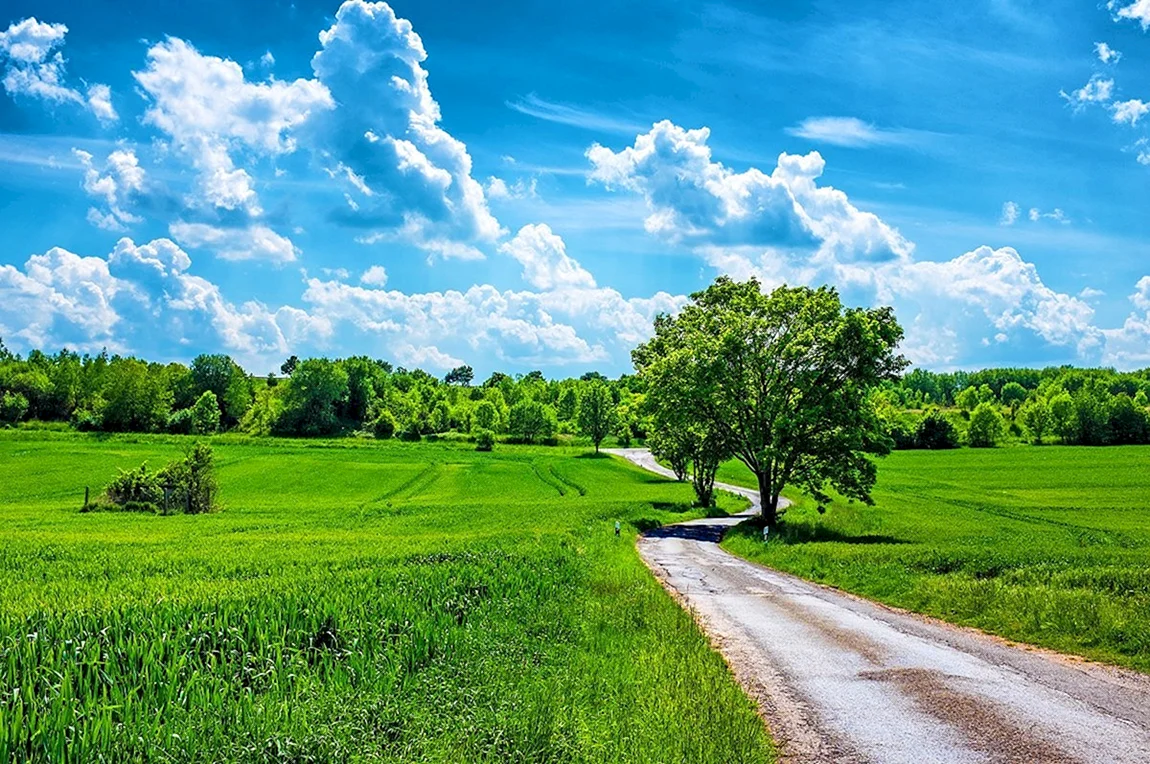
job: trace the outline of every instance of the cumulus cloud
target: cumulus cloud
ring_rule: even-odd
[[[205,204],[230,210],[243,209],[254,215],[261,211],[250,173],[236,166],[231,153],[241,148],[265,155],[285,154],[297,149],[295,131],[314,114],[334,108],[332,96],[321,83],[303,78],[288,83],[271,78],[263,82],[249,82],[239,63],[203,54],[182,39],[170,38],[149,48],[146,68],[133,74],[150,103],[143,120],[169,135],[200,172],[200,194]]]
[[[528,284],[539,289],[546,290],[569,287],[595,287],[595,281],[591,274],[566,253],[566,243],[545,224],[523,226],[515,237],[501,246],[500,251],[511,256],[523,266],[523,278]]]
[[[78,149],[73,149],[73,154],[84,168],[83,187],[86,192],[101,203],[100,207],[91,207],[88,212],[88,220],[100,228],[113,231],[125,231],[128,225],[140,222],[141,218],[128,211],[127,207],[144,189],[145,173],[132,149],[118,149],[107,155],[102,167],[96,167],[92,153]]]
[[[0,59],[6,67],[2,85],[9,94],[41,99],[53,103],[72,103],[88,109],[103,123],[116,121],[118,117],[111,103],[111,92],[107,85],[95,84],[87,86],[86,95],[66,82],[66,61],[58,48],[62,47],[68,30],[64,24],[40,22],[32,16],[10,25],[6,31],[0,33]]]
[[[394,348],[393,353],[396,359],[404,365],[442,370],[446,370],[463,365],[463,361],[447,354],[432,346],[415,347],[409,343],[403,343]]]
[[[1150,29],[1150,0],[1135,0],[1129,4],[1122,0],[1111,0],[1106,5],[1114,14],[1117,20],[1127,19],[1138,22],[1144,30]]]
[[[377,231],[399,231],[404,238],[436,256],[474,258],[483,256],[473,243],[493,243],[505,233],[489,210],[482,185],[472,177],[472,161],[465,145],[440,126],[441,112],[431,93],[427,72],[421,64],[428,58],[421,39],[407,20],[398,17],[387,3],[347,0],[337,11],[334,25],[320,33],[321,48],[312,59],[313,72],[339,105],[316,125],[315,138],[336,165],[349,169],[344,175],[352,189],[361,195],[354,208],[342,208],[338,220]]]
[[[367,286],[382,287],[386,285],[387,281],[387,273],[384,267],[379,265],[373,265],[366,270],[360,277],[360,283]]]
[[[1121,124],[1137,125],[1140,119],[1150,112],[1150,104],[1137,99],[1133,99],[1112,104],[1112,117],[1115,122]]]
[[[177,221],[170,225],[169,232],[180,244],[189,248],[211,250],[218,258],[226,260],[261,260],[277,264],[292,262],[296,259],[298,251],[291,241],[266,226],[254,224],[236,228],[229,228],[200,223]]]

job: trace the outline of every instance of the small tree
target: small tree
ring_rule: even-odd
[[[591,439],[597,453],[602,442],[612,430],[617,418],[615,402],[607,385],[600,381],[595,381],[590,383],[583,393],[578,408],[578,423],[580,432]]]
[[[1003,419],[996,406],[988,402],[984,402],[977,405],[971,415],[968,433],[968,441],[971,447],[994,447],[1002,436],[1004,425]]]
[[[488,429],[478,429],[475,434],[476,440],[476,451],[489,452],[493,450],[495,440],[494,433]]]
[[[688,475],[691,458],[690,443],[678,431],[672,430],[668,432],[657,430],[647,439],[647,447],[657,459],[667,462],[674,473],[678,481],[683,482]]]
[[[1073,399],[1067,392],[1063,391],[1051,397],[1048,402],[1051,412],[1051,427],[1060,437],[1063,443],[1070,443],[1074,441],[1077,430],[1077,417]]]
[[[958,407],[965,412],[970,413],[980,402],[977,388],[971,387],[967,387],[959,392],[955,397],[955,402]]]
[[[1050,404],[1044,399],[1038,398],[1025,403],[1020,410],[1022,421],[1031,434],[1036,445],[1042,445],[1044,435],[1051,430],[1053,422],[1053,415]]]
[[[538,437],[550,437],[555,431],[557,424],[553,413],[543,404],[537,401],[524,399],[511,408],[509,419],[509,428],[511,433],[527,443],[533,442]]]
[[[468,365],[462,365],[449,371],[444,378],[444,382],[449,385],[470,386],[474,378],[474,373],[472,367]]]
[[[939,411],[933,410],[927,414],[919,422],[915,432],[915,444],[917,448],[926,449],[953,449],[959,446],[958,434],[953,424]]]
[[[559,398],[557,406],[557,416],[560,422],[569,422],[575,419],[577,415],[578,405],[578,397],[574,387],[568,386],[563,391]]]
[[[1011,381],[1005,384],[1002,389],[1001,394],[1001,399],[1002,403],[1010,408],[1012,421],[1016,416],[1019,408],[1027,398],[1027,391],[1020,383]]]
[[[215,393],[208,389],[199,398],[191,409],[190,418],[190,430],[192,434],[206,435],[215,433],[219,430],[221,414]]]
[[[397,427],[397,423],[393,414],[384,408],[378,415],[372,424],[372,430],[373,434],[376,439],[384,440],[391,439],[395,434]]]
[[[292,355],[281,365],[280,369],[282,374],[289,376],[292,374],[299,363],[299,359],[296,355]]]
[[[29,403],[27,398],[21,393],[4,393],[0,398],[0,424],[14,424],[22,420],[25,416],[29,408]]]
[[[482,400],[476,406],[472,415],[472,426],[474,430],[489,430],[494,431],[498,424],[498,411],[495,405],[489,400]]]

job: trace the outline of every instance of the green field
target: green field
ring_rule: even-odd
[[[78,512],[85,484],[97,489],[121,467],[158,466],[179,455],[183,440],[165,436],[111,437],[8,431],[0,440],[0,761],[516,761],[753,762],[773,759],[771,744],[749,701],[693,623],[646,571],[633,548],[636,530],[692,516],[690,489],[582,450],[506,447],[481,455],[463,444],[214,440],[224,511],[199,517]]]
[[[821,516],[812,501],[803,498],[785,517],[786,535],[765,545],[755,528],[743,527],[728,536],[723,545],[732,552],[774,567],[892,604],[980,628],[1011,638],[1150,671],[1150,447],[1057,447],[1049,446],[943,451],[899,451],[881,461],[874,507],[837,501]],[[740,463],[723,466],[719,480],[753,487],[753,477]]]

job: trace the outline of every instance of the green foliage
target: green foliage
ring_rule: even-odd
[[[75,513],[86,480],[111,476],[117,463],[162,463],[178,455],[179,437],[105,436],[4,431],[0,444],[0,633],[12,637],[0,642],[0,761],[131,762],[285,761],[499,762],[764,764],[774,759],[769,738],[751,703],[695,624],[650,574],[635,552],[636,529],[695,517],[689,487],[652,478],[617,460],[579,458],[590,449],[518,447],[479,455],[472,444],[216,439],[217,477],[230,511],[187,518]],[[722,509],[735,512],[746,505],[720,496]]]
[[[466,365],[462,365],[451,370],[445,375],[444,380],[445,384],[451,385],[470,386],[474,378],[474,372],[471,366]]]
[[[1002,403],[1010,408],[1011,412],[1012,418],[1017,414],[1019,408],[1026,399],[1028,394],[1026,389],[1022,385],[1017,382],[1012,381],[1005,384],[1002,388],[1000,395]]]
[[[538,438],[547,438],[554,434],[557,424],[553,411],[537,401],[525,399],[511,407],[509,415],[509,430],[512,435],[526,443],[534,442]]]
[[[685,480],[689,473],[692,452],[690,440],[686,437],[684,433],[673,428],[664,428],[660,427],[655,430],[646,442],[647,447],[658,460],[667,464],[674,473],[677,480],[681,482]]]
[[[283,395],[288,385],[277,385],[276,387],[266,388],[259,391],[253,404],[245,414],[238,426],[239,431],[252,435],[261,436],[268,436],[273,433],[283,411]]]
[[[972,412],[980,401],[978,391],[975,387],[968,387],[959,392],[955,399],[956,405],[965,412]]]
[[[218,489],[214,471],[212,449],[205,444],[195,443],[185,454],[183,459],[172,461],[161,470],[153,472],[148,470],[146,462],[134,470],[121,470],[105,488],[104,497],[107,503],[84,507],[85,511],[114,508],[122,511],[167,512],[184,512],[188,514],[204,514],[217,509],[216,497]]]
[[[493,450],[495,442],[495,434],[489,429],[485,429],[481,428],[475,431],[476,447],[476,451],[489,452]]]
[[[616,407],[607,385],[598,381],[589,384],[578,404],[578,423],[581,433],[591,439],[597,452],[601,443],[613,429],[617,421]]]
[[[472,414],[472,421],[473,431],[480,430],[489,430],[493,431],[498,427],[499,419],[498,411],[495,405],[489,400],[481,400],[475,407]]]
[[[393,438],[397,430],[397,423],[393,414],[389,411],[385,409],[380,412],[372,424],[372,432],[375,438],[381,440],[387,440]]]
[[[155,432],[166,425],[174,396],[156,369],[141,361],[134,359],[124,359],[108,366],[101,410],[101,429],[113,432]]]
[[[1005,428],[1005,424],[997,406],[989,402],[983,402],[977,405],[971,414],[967,437],[969,445],[976,448],[994,447],[1001,440]]]
[[[299,363],[286,386],[283,402],[283,410],[276,424],[276,433],[307,436],[321,436],[335,434],[341,427],[337,414],[338,409],[346,402],[349,392],[347,372],[339,365],[327,359],[309,359]]]
[[[221,421],[221,413],[215,393],[207,389],[199,398],[191,410],[191,419],[190,430],[191,434],[206,435],[214,434],[219,430]]]
[[[223,423],[229,427],[239,422],[253,403],[254,395],[251,383],[244,371],[228,355],[216,354],[204,354],[195,358],[190,367],[191,384],[193,398],[200,399],[204,392],[210,391],[214,394],[221,409]]]
[[[845,309],[836,290],[781,287],[764,296],[756,279],[741,283],[722,276],[707,289],[692,295],[692,301],[675,317],[663,315],[655,320],[655,338],[633,351],[633,361],[647,387],[647,398],[666,423],[684,418],[699,425],[702,440],[741,459],[759,478],[767,523],[777,524],[779,495],[784,485],[793,484],[821,498],[829,488],[868,502],[877,471],[870,456],[888,453],[891,448],[870,396],[879,383],[895,381],[907,362],[894,351],[903,335],[891,309]]]
[[[23,420],[27,413],[29,408],[29,403],[26,397],[22,393],[7,392],[0,395],[0,424],[14,424]]]
[[[1050,431],[1054,425],[1055,419],[1051,406],[1046,400],[1040,399],[1032,400],[1024,404],[1020,411],[1022,421],[1032,436],[1035,443],[1039,445],[1043,444],[1043,436]]]
[[[941,412],[937,410],[932,410],[919,421],[915,433],[914,442],[916,448],[932,450],[952,449],[959,447],[959,436],[957,430],[951,421]]]
[[[557,417],[560,422],[569,422],[575,420],[578,414],[579,403],[577,394],[574,386],[566,386],[560,396],[556,408]]]

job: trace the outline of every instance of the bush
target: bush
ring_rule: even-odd
[[[476,442],[476,451],[489,452],[493,450],[495,439],[494,433],[490,430],[486,429],[480,429],[475,432]]]
[[[137,469],[128,471],[121,470],[105,489],[103,498],[85,507],[83,511],[131,511],[135,512],[182,511],[192,514],[208,513],[216,509],[218,486],[215,478],[212,450],[205,444],[197,443],[188,451],[183,459],[172,462],[159,471],[149,472],[146,462]]]
[[[1004,427],[1003,419],[996,406],[988,402],[983,402],[978,405],[971,414],[968,436],[969,445],[973,447],[994,447],[1001,438]]]
[[[552,436],[557,428],[557,421],[554,413],[550,408],[539,402],[531,400],[524,400],[515,404],[511,409],[509,417],[509,428],[512,434],[528,444],[538,438],[548,438]]]
[[[15,424],[22,420],[27,414],[29,407],[29,401],[23,394],[7,392],[0,396],[0,424]]]
[[[75,429],[81,432],[92,432],[99,431],[102,426],[102,418],[100,414],[88,409],[78,409],[73,413],[72,420],[72,424]]]
[[[216,395],[211,390],[207,390],[199,398],[191,409],[191,433],[205,435],[216,433],[220,429],[221,419],[221,413]]]
[[[475,407],[472,417],[472,423],[476,430],[494,430],[498,423],[499,414],[497,409],[491,401],[486,400],[482,400]]]
[[[397,429],[397,423],[393,414],[386,409],[381,411],[371,426],[373,435],[376,439],[385,440],[393,438]]]
[[[177,434],[191,434],[193,424],[192,409],[181,409],[173,412],[169,417],[167,424],[167,429],[170,433]]]
[[[956,428],[941,412],[935,410],[930,412],[920,420],[916,429],[914,439],[916,448],[935,450],[959,448],[959,437]]]

